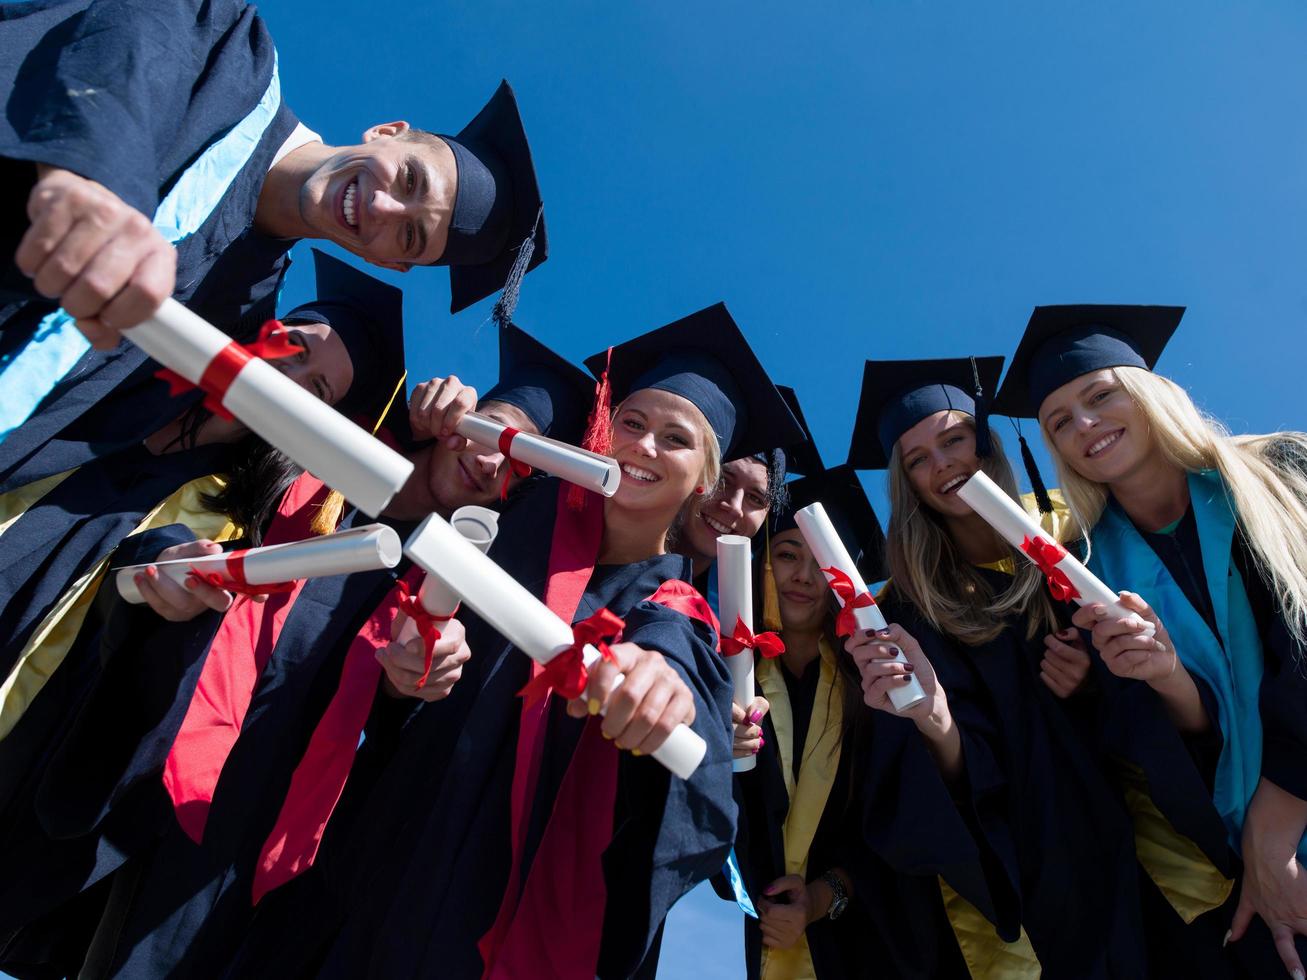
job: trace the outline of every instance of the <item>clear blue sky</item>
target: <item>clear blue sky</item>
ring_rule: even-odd
[[[1160,366],[1238,431],[1307,426],[1301,399],[1307,292],[1307,8],[1298,2],[1002,3],[888,0],[794,4],[767,2],[463,2],[410,4],[285,0],[267,6],[290,104],[330,142],[350,141],[369,124],[401,117],[432,130],[455,132],[505,76],[514,84],[531,137],[550,224],[551,259],[527,279],[517,319],[563,353],[578,357],[724,298],[776,379],[796,387],[828,462],[845,458],[863,358],[1010,354],[1034,304],[1077,302],[1168,303],[1190,308]],[[445,272],[417,270],[405,276],[410,371],[425,375],[453,372],[483,387],[494,377],[495,343],[485,304],[451,319]],[[675,910],[665,948],[664,977],[741,977],[738,918],[723,904],[697,893]],[[293,270],[287,299],[309,295],[307,261]],[[883,508],[883,478],[873,473],[867,486]]]
[[[552,258],[527,279],[517,319],[563,353],[578,357],[724,298],[777,380],[796,386],[828,462],[845,458],[863,358],[1010,354],[1034,304],[1071,302],[1172,303],[1190,308],[1160,366],[1239,432],[1307,426],[1302,405],[1303,329],[1307,314],[1307,8],[1297,1],[1102,3],[871,0],[797,4],[704,0],[696,2],[427,2],[280,0],[264,10],[277,40],[286,98],[331,143],[353,142],[368,124],[400,118],[436,131],[456,132],[505,76],[514,84],[533,144],[549,221]],[[410,376],[455,373],[484,388],[494,377],[496,346],[486,303],[451,319],[446,272],[417,270],[405,276]],[[666,977],[742,977],[738,916],[700,890],[672,913],[662,972]],[[307,249],[300,246],[285,298],[307,299],[311,284]],[[883,507],[882,478],[872,474],[867,486]]]

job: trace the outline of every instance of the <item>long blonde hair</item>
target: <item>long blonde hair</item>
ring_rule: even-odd
[[[1138,407],[1147,424],[1153,445],[1171,464],[1188,472],[1216,469],[1228,491],[1239,526],[1266,585],[1279,600],[1286,625],[1299,643],[1307,642],[1307,435],[1291,432],[1232,437],[1223,424],[1200,410],[1183,387],[1164,377],[1139,367],[1123,366],[1112,369],[1116,379]],[[1041,424],[1041,433],[1055,463],[1064,497],[1089,548],[1090,532],[1106,506],[1108,488],[1078,475],[1061,457]]]
[[[888,470],[891,507],[887,548],[891,575],[891,588],[899,591],[941,633],[972,646],[992,641],[1001,634],[1010,616],[1025,615],[1027,638],[1059,629],[1040,571],[995,533],[995,546],[1013,562],[1015,573],[1009,586],[996,596],[986,577],[960,554],[940,515],[923,505],[909,482],[897,444],[891,453]],[[991,431],[992,455],[980,460],[980,468],[1012,498],[1020,500],[1014,474],[997,435]],[[973,417],[957,411],[952,415],[975,428]]]

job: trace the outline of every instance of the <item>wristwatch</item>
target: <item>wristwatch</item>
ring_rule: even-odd
[[[828,871],[821,876],[821,880],[825,882],[832,891],[832,901],[827,914],[828,919],[835,920],[844,912],[848,905],[849,898],[842,879],[839,875],[832,871]]]

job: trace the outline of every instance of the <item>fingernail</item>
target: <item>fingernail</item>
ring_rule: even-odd
[[[140,586],[145,582],[146,578],[144,573],[136,573],[134,577],[134,581],[136,585]]]
[[[185,580],[185,584],[188,589],[194,589],[198,584],[198,579],[192,575],[188,575]]]
[[[608,740],[612,740],[613,736],[606,732],[601,730],[601,735],[602,733],[604,739]]]
[[[878,630],[876,635],[883,637],[888,637],[890,634],[888,629],[881,629],[883,630]]]
[[[749,714],[747,720],[752,725],[757,725],[763,717],[763,711],[755,709],[754,711]]]
[[[878,631],[870,629],[864,631],[865,636],[869,638],[873,638],[878,635]]]
[[[150,566],[146,569],[145,573],[148,577],[152,579],[157,578],[158,574],[157,570],[154,566]]]
[[[638,748],[634,748],[630,750],[632,756],[638,757],[644,754]]]
[[[594,716],[599,713],[601,705],[599,699],[591,697],[587,703],[587,708],[589,715]]]
[[[906,663],[908,664],[904,664],[904,668],[907,673],[911,673],[915,670],[915,666],[910,663]]]
[[[900,681],[905,684],[910,683],[913,678],[910,675],[906,674],[900,676]]]
[[[1302,969],[1294,969],[1292,973],[1293,980],[1307,980],[1307,976]]]
[[[766,745],[765,738],[766,737],[760,736],[759,741],[759,748],[760,748]]]
[[[756,756],[760,750],[761,746],[760,744],[757,748],[756,746],[752,751],[752,754]]]
[[[1231,938],[1232,934],[1232,929],[1228,929],[1223,938],[1222,946],[1225,947],[1229,942]]]

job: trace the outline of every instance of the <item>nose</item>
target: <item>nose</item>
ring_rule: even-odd
[[[744,490],[738,490],[732,493],[721,493],[719,497],[719,505],[721,509],[730,514],[738,517],[743,515],[743,506]]]
[[[810,557],[807,560],[799,564],[795,571],[793,578],[795,581],[803,584],[810,584],[816,581],[820,571],[816,561]]]
[[[378,188],[371,197],[368,208],[369,216],[375,219],[382,218],[400,218],[404,216],[408,206],[391,195],[387,190]]]
[[[648,458],[655,458],[656,454],[656,448],[655,437],[652,432],[644,432],[636,441],[634,445]]]

